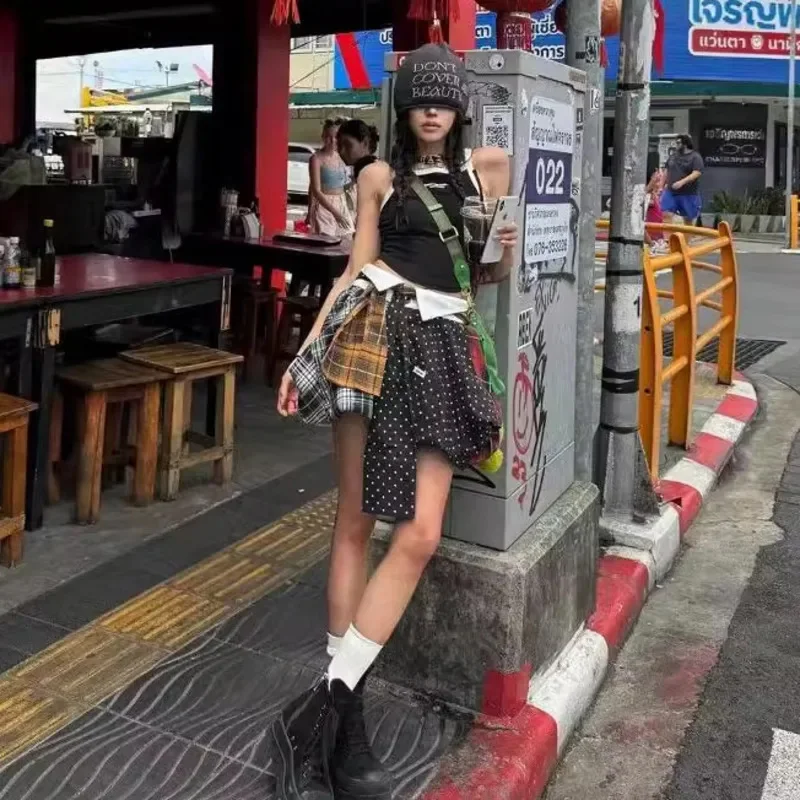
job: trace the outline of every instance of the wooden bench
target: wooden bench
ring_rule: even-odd
[[[28,429],[30,414],[38,407],[35,403],[6,394],[0,394],[0,434],[3,438],[3,457],[2,490],[0,494],[0,562],[3,566],[11,567],[22,561],[23,551],[23,533],[25,525],[25,498],[27,463]]]
[[[214,480],[221,484],[231,481],[233,467],[236,366],[243,361],[243,356],[191,343],[183,343],[143,348],[124,353],[121,357],[141,366],[161,371],[170,379],[165,386],[165,403],[161,450],[160,477],[160,496],[165,500],[175,499],[179,490],[181,471],[199,464],[212,462],[214,466]],[[192,385],[195,381],[211,379],[217,382],[217,409],[213,436],[191,430]],[[199,445],[202,449],[195,451],[190,450],[190,444]]]
[[[78,395],[79,407],[77,422],[78,446],[76,489],[76,521],[81,524],[94,524],[99,517],[103,467],[121,464],[134,466],[132,501],[137,505],[146,505],[154,500],[158,453],[158,440],[161,385],[169,378],[161,371],[148,368],[117,358],[88,362],[59,369],[56,374],[59,385],[54,401],[51,419],[49,494],[52,502],[60,493],[54,467],[61,461],[61,436],[63,424],[63,391],[68,390]],[[127,403],[135,412],[135,432],[122,430],[123,408]]]

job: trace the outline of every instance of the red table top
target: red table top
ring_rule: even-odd
[[[67,300],[94,294],[107,294],[173,283],[186,283],[209,278],[220,278],[231,271],[212,267],[206,267],[177,263],[167,263],[143,259],[135,259],[103,254],[84,254],[60,257],[60,282],[56,287],[29,289],[0,289],[0,306],[38,304],[47,301]]]

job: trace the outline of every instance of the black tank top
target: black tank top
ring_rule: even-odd
[[[404,203],[402,211],[398,208],[398,196],[393,191],[384,202],[379,219],[380,251],[379,258],[398,274],[410,282],[426,288],[447,292],[458,292],[460,288],[455,278],[452,259],[446,246],[441,240],[438,229],[430,213],[414,192],[410,192]],[[450,178],[444,170],[423,169],[418,172],[418,176],[445,210],[464,247],[462,212],[463,197],[477,195],[478,191],[468,169]]]

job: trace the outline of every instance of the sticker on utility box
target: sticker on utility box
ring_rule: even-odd
[[[527,309],[520,312],[518,318],[518,340],[517,344],[519,350],[527,347],[532,343],[533,333],[533,309]]]
[[[487,105],[483,107],[482,128],[482,141],[484,147],[497,147],[503,149],[509,156],[513,156],[514,122],[514,111],[511,106]]]
[[[568,258],[574,244],[573,221],[573,169],[576,147],[576,114],[572,104],[540,97],[530,104],[529,154],[525,190],[526,206],[524,240],[524,259],[528,264]]]

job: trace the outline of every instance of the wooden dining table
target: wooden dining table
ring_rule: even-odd
[[[322,297],[327,294],[336,278],[344,271],[349,259],[351,247],[349,241],[323,246],[304,243],[301,236],[292,242],[273,237],[247,238],[211,233],[189,234],[185,239],[181,253],[184,258],[192,263],[221,266],[233,270],[236,274],[250,276],[254,267],[262,267],[262,283],[270,285],[273,270],[288,272],[300,283],[305,282],[322,286]]]
[[[198,308],[203,316],[210,346],[220,347],[222,334],[228,329],[230,316],[231,270],[180,263],[169,263],[99,254],[65,256],[60,259],[61,278],[57,286],[48,288],[0,290],[0,340],[15,340],[19,342],[20,363],[16,392],[40,405],[31,418],[26,506],[26,525],[29,530],[42,527],[50,427],[50,414],[54,385],[56,352],[64,332],[188,308]],[[208,419],[213,421],[215,396],[210,391]]]

